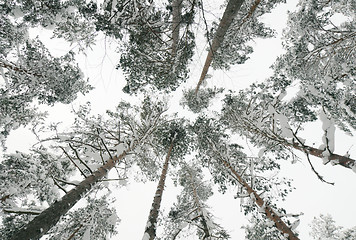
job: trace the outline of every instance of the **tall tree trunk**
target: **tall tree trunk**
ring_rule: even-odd
[[[182,0],[173,0],[172,3],[172,55],[175,56],[176,54],[179,41],[180,24],[181,18],[181,8]]]
[[[212,61],[214,55],[220,46],[228,29],[244,1],[245,0],[229,0],[229,1],[225,10],[222,18],[219,24],[218,28],[214,37],[211,44],[203,69],[198,83],[196,87],[195,93],[196,95],[199,90],[200,86],[205,78]]]
[[[60,218],[68,212],[84,195],[87,192],[101,179],[121,160],[126,156],[126,152],[125,152],[108,160],[107,163],[102,166],[73,189],[63,196],[61,200],[54,203],[48,208],[42,212],[37,216],[23,228],[12,237],[12,240],[31,240],[38,239],[45,234],[58,222]]]
[[[193,191],[193,196],[197,209],[201,222],[202,226],[203,224],[203,229],[204,235],[203,239],[209,239],[209,238],[211,235],[208,225],[203,212],[202,209],[197,191],[197,187],[193,179],[193,177],[189,171],[190,180],[192,185]]]
[[[276,228],[280,230],[283,234],[287,234],[289,240],[297,240],[299,239],[292,231],[284,222],[273,210],[272,208],[268,206],[264,200],[253,190],[250,186],[235,170],[230,164],[229,162],[222,158],[221,159],[221,160],[226,167],[232,172],[240,183],[244,186],[251,197],[251,193],[254,197],[254,200],[259,207],[265,209],[263,209],[267,217],[275,223]]]
[[[150,240],[154,240],[156,236],[156,228],[159,211],[165,184],[166,177],[168,169],[169,163],[170,158],[174,143],[174,138],[171,142],[163,167],[159,181],[155,194],[150,212],[148,218],[148,220],[143,239],[147,239],[148,238],[144,238],[148,235],[149,237],[148,239]]]

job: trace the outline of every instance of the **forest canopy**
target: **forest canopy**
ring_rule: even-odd
[[[352,179],[356,171],[356,152],[353,144],[356,131],[356,2],[344,0],[334,1],[300,0],[293,4],[285,0],[229,0],[220,2],[199,0],[84,0],[0,1],[0,139],[2,143],[0,165],[0,239],[132,239],[120,233],[120,213],[117,209],[124,187],[137,183],[157,186],[149,199],[132,199],[127,209],[137,208],[142,201],[152,203],[145,216],[147,220],[141,231],[143,240],[162,239],[283,239],[296,240],[308,235],[314,239],[356,239],[355,226],[338,226],[332,216],[323,213],[308,223],[303,222],[304,204],[292,204],[290,194],[299,193],[298,199],[306,198],[308,192],[293,184],[310,173],[313,183],[308,183],[316,194],[326,188],[332,201],[340,177],[346,178],[347,199],[356,197]],[[97,94],[99,84],[83,62],[101,53],[112,60],[118,88]],[[235,214],[246,218],[245,223],[238,225],[246,235],[239,235],[224,224],[224,216],[216,216],[215,205],[222,205],[229,209],[239,205],[240,211]],[[272,39],[281,43],[273,57],[261,54],[258,49]],[[45,109],[57,111],[58,106],[64,106],[66,112],[57,112],[60,116],[54,123]],[[273,14],[286,14],[286,21],[273,25],[270,19]],[[269,71],[260,66],[255,59],[271,59]],[[30,148],[22,149],[20,139],[34,138]],[[212,202],[216,195],[231,199],[225,202]],[[54,41],[63,42],[65,47],[59,53]],[[263,78],[252,79],[253,72],[263,72]],[[172,191],[176,198],[172,203],[165,200]],[[9,138],[19,138],[17,142],[9,146]],[[241,73],[245,67],[251,70],[246,76]],[[99,114],[92,105],[101,104]],[[27,133],[21,135],[16,133],[21,130]]]

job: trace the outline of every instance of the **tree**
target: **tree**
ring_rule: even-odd
[[[168,169],[169,162],[171,153],[174,145],[175,137],[173,137],[167,153],[165,162],[164,163],[156,191],[154,197],[151,209],[149,214],[147,223],[143,239],[147,240],[151,240],[155,239],[156,235],[157,220],[163,193],[165,185],[165,181]]]
[[[69,41],[73,42],[75,37],[79,35],[83,36],[88,29],[87,22],[79,21],[80,17],[69,12],[68,8],[73,4],[71,0],[64,3],[57,1],[48,2],[10,1],[6,1],[0,4],[0,12],[1,18],[0,23],[2,30],[0,37],[0,70],[1,78],[0,93],[1,97],[0,102],[0,134],[1,139],[6,137],[12,129],[16,129],[21,125],[26,125],[31,122],[35,122],[44,117],[33,106],[34,102],[51,105],[58,102],[67,104],[76,99],[78,93],[86,94],[92,88],[84,78],[82,73],[75,61],[75,55],[72,50],[60,57],[54,57],[43,43],[37,38],[29,38],[29,30],[36,27],[49,27],[53,25],[56,37],[63,37]],[[74,29],[82,29],[82,32],[73,33]],[[55,21],[56,18],[62,21]]]
[[[245,0],[237,1],[229,0],[221,20],[219,24],[219,26],[213,39],[203,68],[202,73],[198,82],[195,92],[195,95],[198,91],[200,86],[204,80],[208,71],[210,65],[213,59],[213,57],[220,46],[228,29],[240,8],[244,1]]]
[[[201,85],[206,78],[210,65],[215,69],[229,69],[231,65],[244,63],[249,59],[248,55],[252,53],[253,49],[248,42],[256,38],[266,38],[274,36],[273,30],[265,25],[259,18],[263,15],[269,12],[284,0],[272,1],[263,1],[257,0],[253,1],[249,0],[247,1],[228,1],[225,11],[221,19],[219,24],[215,23],[214,22],[211,31],[207,33],[208,40],[212,39],[211,44],[209,41],[209,51],[199,80],[195,90],[196,95]]]
[[[171,208],[168,215],[169,220],[165,222],[165,234],[161,239],[182,239],[188,237],[191,233],[184,233],[186,228],[195,230],[196,235],[201,239],[229,239],[229,234],[220,226],[215,222],[212,215],[208,210],[209,206],[205,203],[212,194],[213,194],[212,187],[208,182],[204,180],[204,176],[201,169],[197,167],[200,164],[192,159],[187,163],[183,163],[178,171],[177,176],[176,183],[183,187],[182,192],[177,197],[177,201]]]
[[[298,6],[297,10],[289,15],[288,25],[287,30],[284,35],[284,46],[287,52],[278,58],[273,67],[275,72],[274,76],[270,79],[280,91],[284,91],[296,84],[299,91],[297,95],[289,101],[296,106],[302,103],[308,106],[309,112],[304,112],[304,115],[308,115],[315,114],[315,110],[320,106],[339,128],[349,133],[356,128],[355,107],[355,91],[354,86],[356,79],[354,61],[356,55],[355,46],[355,30],[354,17],[352,9],[356,4],[345,1],[339,1],[335,4],[330,2],[320,3],[313,1],[304,1]],[[310,26],[310,31],[305,30],[305,26]]]
[[[323,123],[323,129],[325,133],[323,137],[324,144],[318,148],[305,145],[305,139],[298,136],[298,130],[302,128],[302,123],[310,121],[308,115],[302,115],[303,108],[298,110],[289,104],[286,104],[281,101],[283,94],[275,96],[266,92],[264,84],[256,86],[252,86],[249,91],[241,92],[237,95],[229,94],[225,96],[221,119],[228,127],[242,135],[247,136],[254,145],[258,147],[263,147],[263,152],[271,151],[284,158],[288,155],[287,148],[293,148],[302,151],[306,153],[309,161],[309,154],[324,159],[325,164],[329,162],[351,169],[355,166],[355,160],[351,158],[339,155],[334,153],[334,130],[333,123],[323,112],[319,113]]]
[[[164,109],[160,107],[154,108],[147,112],[144,119],[135,120],[134,116],[138,114],[141,109],[137,107],[133,108],[128,104],[123,102],[117,107],[121,114],[109,113],[111,119],[104,121],[100,115],[97,119],[88,116],[89,112],[88,107],[83,107],[77,114],[78,117],[72,130],[78,130],[57,136],[64,144],[68,144],[69,147],[57,146],[81,173],[85,179],[68,192],[59,200],[52,203],[49,208],[43,211],[11,237],[14,239],[26,239],[39,238],[48,232],[59,220],[66,213],[89,191],[113,168],[121,162],[126,155],[133,151],[138,146],[144,143],[161,122],[161,116]],[[92,170],[88,164],[92,161],[99,163],[99,168]],[[108,160],[104,162],[103,153],[108,154]],[[68,152],[69,148],[75,153],[73,158]],[[93,154],[92,150],[99,152],[99,156]],[[89,173],[88,176],[82,168],[86,168]],[[127,115],[121,113],[125,111]],[[131,115],[128,114],[131,110]]]
[[[221,184],[226,190],[226,182],[229,181],[233,184],[241,186],[242,192],[240,193],[250,198],[252,203],[252,209],[249,204],[245,211],[246,213],[258,207],[260,212],[264,213],[267,218],[274,222],[274,226],[285,236],[289,239],[299,239],[295,233],[291,229],[280,217],[281,214],[276,212],[270,205],[268,198],[263,199],[251,186],[252,185],[256,188],[261,187],[261,183],[263,183],[258,176],[254,164],[251,166],[246,165],[246,155],[241,152],[241,148],[236,144],[227,144],[224,139],[227,137],[222,130],[225,129],[216,121],[200,117],[191,128],[197,136],[197,147],[199,150],[199,156],[205,163],[203,164],[211,166],[213,176],[215,177],[217,183]],[[272,165],[264,161],[260,161],[261,167],[264,171],[271,168],[278,167],[278,165]],[[246,169],[250,169],[251,185],[243,178],[250,176],[247,173],[245,174]],[[262,186],[263,191],[268,191],[268,185]],[[280,192],[281,196],[283,197],[283,192]]]
[[[149,214],[147,223],[144,234],[143,239],[148,240],[153,240],[156,236],[156,232],[158,216],[166,179],[170,160],[176,158],[175,161],[176,161],[187,153],[187,144],[186,133],[182,125],[182,122],[176,122],[172,121],[166,126],[163,125],[157,132],[158,142],[160,142],[163,147],[168,149],[165,160],[154,197],[151,209]],[[161,144],[157,144],[158,146]]]
[[[126,76],[127,84],[123,90],[127,93],[134,93],[142,90],[148,84],[159,90],[171,91],[176,89],[181,82],[185,81],[188,76],[188,64],[193,54],[193,49],[195,45],[193,33],[189,29],[194,17],[195,2],[192,3],[184,1],[179,5],[179,9],[176,8],[176,2],[172,3],[175,6],[168,6],[169,12],[160,9],[152,8],[151,14],[142,15],[135,27],[128,30],[129,37],[129,41],[125,42],[123,48],[118,67],[122,69]],[[174,17],[173,23],[169,24],[167,20]],[[180,30],[185,26],[184,32],[180,35]],[[179,15],[180,11],[184,12],[180,18]],[[182,20],[177,25],[177,19]]]
[[[350,229],[344,229],[343,227],[337,226],[336,227],[335,222],[333,219],[330,214],[325,215],[321,214],[319,218],[314,217],[310,226],[311,226],[311,232],[308,234],[314,238],[315,239],[319,240],[323,239],[327,240],[329,239],[344,240],[351,239],[355,238],[356,234],[356,228],[354,227]]]

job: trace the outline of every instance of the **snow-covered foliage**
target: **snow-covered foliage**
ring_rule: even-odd
[[[277,223],[284,221],[287,228],[297,231],[299,222],[276,205],[276,201],[283,200],[293,188],[289,179],[278,179],[279,160],[295,156],[291,149],[296,148],[309,154],[313,151],[326,162],[338,164],[339,160],[334,158],[336,126],[349,133],[356,129],[355,64],[355,1],[330,1],[300,0],[297,11],[289,13],[288,27],[284,33],[284,45],[286,52],[273,64],[274,76],[237,93],[231,92],[223,98],[221,113],[209,110],[209,102],[224,90],[220,88],[183,91],[181,103],[195,113],[194,120],[174,114],[168,115],[166,102],[158,100],[164,93],[176,91],[189,78],[189,66],[197,44],[195,36],[204,32],[209,41],[216,35],[217,23],[209,26],[204,14],[210,13],[202,1],[174,0],[161,1],[145,0],[70,0],[34,1],[0,1],[0,142],[4,140],[11,130],[30,123],[37,126],[33,129],[40,142],[29,154],[17,152],[4,155],[0,163],[0,196],[1,216],[0,239],[10,239],[20,229],[27,229],[36,214],[40,216],[57,203],[62,201],[61,197],[77,191],[76,198],[69,198],[66,210],[60,213],[55,223],[41,222],[48,230],[36,229],[51,239],[107,239],[116,232],[115,227],[119,219],[111,205],[113,199],[107,196],[116,189],[107,181],[109,170],[116,167],[117,187],[125,185],[127,178],[156,180],[162,167],[162,158],[169,155],[162,170],[167,170],[168,162],[175,172],[175,180],[182,190],[163,224],[149,221],[145,227],[164,228],[165,232],[161,239],[183,239],[194,234],[200,239],[229,239],[229,235],[215,220],[206,202],[213,193],[214,185],[223,193],[234,191],[240,200],[241,211],[250,218],[250,224],[245,227],[247,239],[289,239],[286,234],[282,235]],[[127,83],[123,91],[143,98],[141,103],[119,101],[116,109],[97,116],[91,115],[90,104],[84,105],[74,112],[74,124],[64,132],[55,124],[43,126],[45,114],[38,113],[37,104],[72,103],[79,93],[87,93],[91,88],[77,64],[75,51],[85,54],[96,43],[98,34],[117,43],[117,68],[123,71]],[[217,52],[212,55],[214,68],[228,70],[232,64],[245,64],[253,50],[250,44],[255,38],[268,38],[274,35],[273,29],[263,23],[263,18],[284,0],[263,1],[257,0],[245,0],[225,35],[221,36]],[[355,228],[345,230],[335,225],[331,218],[322,216],[314,221],[311,236],[317,239],[356,239]],[[72,49],[61,56],[54,56],[40,37],[31,37],[33,28],[41,28],[71,45]],[[298,133],[304,125],[317,119],[321,120],[324,134],[320,137],[323,144],[318,148],[308,147]],[[241,136],[260,150],[257,157],[249,157],[239,141]],[[161,198],[165,183],[161,180],[154,198]],[[347,156],[345,167],[356,169],[355,161]],[[204,171],[209,171],[212,181],[207,183]],[[82,205],[67,212],[81,198]],[[290,91],[297,88],[297,92],[290,97]],[[195,154],[195,160],[190,159],[187,154]],[[143,239],[150,239],[149,233],[145,233]],[[41,132],[49,130],[51,137]],[[138,172],[129,171],[133,165]],[[170,176],[162,172],[164,179]]]
[[[87,203],[85,207],[81,207],[75,210],[70,212],[65,216],[61,220],[54,228],[52,228],[48,235],[49,235],[48,239],[53,240],[67,239],[71,236],[71,239],[78,239],[88,240],[92,239],[105,240],[117,233],[116,227],[120,221],[117,216],[115,209],[111,205],[111,200],[104,196],[100,198],[96,196],[90,196],[86,198]]]
[[[229,239],[229,234],[220,226],[216,223],[213,216],[208,210],[207,204],[205,203],[213,193],[211,184],[205,181],[202,171],[197,166],[191,159],[190,163],[182,165],[177,174],[178,176],[177,182],[183,189],[177,198],[177,202],[173,205],[168,215],[168,221],[165,221],[164,226],[164,235],[159,239],[184,239],[193,232],[201,239]]]
[[[270,1],[246,0],[243,4],[240,10],[228,30],[220,47],[214,56],[212,65],[214,69],[229,69],[231,65],[242,64],[246,62],[253,51],[253,49],[250,44],[250,40],[257,38],[269,38],[274,36],[274,30],[268,27],[260,20],[263,15],[269,12],[280,3],[286,2],[284,1],[286,0]],[[209,33],[209,39],[213,39],[215,33],[219,23],[214,22],[213,26]]]
[[[280,232],[274,227],[274,222],[267,219],[265,217],[258,214],[252,214],[252,215],[249,219],[249,224],[242,227],[245,231],[245,238],[249,240],[263,239],[264,240],[280,240],[284,239],[284,238]]]
[[[0,138],[6,137],[10,131],[20,125],[25,125],[42,117],[42,114],[37,113],[36,109],[33,105],[34,102],[51,105],[57,102],[66,103],[72,102],[77,97],[78,93],[85,94],[91,89],[78,66],[75,62],[75,54],[71,51],[60,57],[54,57],[39,38],[29,38],[29,29],[37,27],[48,27],[54,24],[56,33],[53,37],[62,37],[66,34],[72,34],[72,37],[66,36],[66,40],[73,42],[75,37],[84,37],[82,32],[72,32],[81,29],[87,29],[82,26],[78,27],[80,24],[76,19],[72,19],[72,14],[68,13],[67,9],[73,1],[66,1],[66,3],[59,1],[46,2],[36,1],[34,2],[17,0],[19,1],[7,1],[0,3],[0,24],[1,28],[0,41],[0,126]],[[68,29],[70,25],[69,22],[73,25],[72,29]],[[58,20],[59,17],[63,22]]]
[[[348,229],[344,229],[343,227],[339,226],[337,226],[331,215],[327,214],[328,215],[321,215],[318,218],[314,217],[314,218],[310,225],[311,227],[311,231],[309,234],[312,238],[317,240],[321,239],[326,240],[342,240],[355,239],[356,237],[356,225],[352,228]]]
[[[193,32],[188,29],[194,18],[195,8],[195,2],[185,1],[181,6],[186,17],[179,24],[182,31],[179,35],[179,40],[177,46],[173,47],[170,35],[171,29],[171,19],[172,13],[170,4],[166,7],[168,10],[156,7],[151,3],[148,8],[146,1],[143,1],[141,9],[149,8],[150,12],[139,12],[135,20],[135,25],[128,28],[128,41],[124,43],[121,52],[120,62],[118,68],[122,69],[126,76],[127,84],[123,90],[128,93],[133,93],[144,90],[144,86],[149,85],[150,88],[167,91],[175,90],[179,85],[187,79],[189,70],[188,65],[193,55],[193,50],[195,46],[195,38]]]
[[[24,226],[32,217],[60,198],[60,194],[58,186],[63,186],[65,182],[69,182],[68,178],[75,170],[67,160],[61,159],[59,156],[49,153],[46,149],[40,148],[33,150],[31,154],[26,154],[18,152],[17,153],[5,155],[0,165],[0,194],[1,200],[0,204],[3,211],[1,214],[5,223],[0,230],[0,238],[7,239],[19,228]],[[28,216],[19,214],[19,213],[28,211]]]
[[[225,95],[224,103],[221,114],[221,121],[229,128],[233,131],[243,136],[245,136],[257,147],[262,148],[263,146],[265,152],[270,151],[276,153],[278,158],[285,158],[290,155],[286,150],[286,145],[293,142],[293,141],[298,142],[295,135],[298,128],[295,119],[291,113],[292,111],[280,100],[278,96],[275,97],[267,92],[262,84],[258,86],[251,86],[251,88],[245,91],[241,91],[237,94],[232,93]]]
[[[185,91],[183,91],[183,97],[181,101],[181,105],[186,106],[193,112],[196,113],[202,112],[201,111],[208,108],[211,101],[215,96],[223,91],[222,87],[218,89],[216,88],[213,89],[207,88],[204,89],[200,89],[198,93],[196,95],[194,89],[189,89]]]
[[[321,3],[313,0],[300,1],[297,10],[289,14],[288,26],[284,33],[284,46],[287,52],[277,59],[276,63],[274,64],[275,76],[270,79],[279,90],[284,90],[289,87],[297,85],[299,89],[298,94],[290,100],[292,104],[297,105],[303,103],[314,109],[313,113],[317,115],[318,108],[323,107],[330,116],[340,128],[347,132],[352,129],[356,129],[355,86],[356,82],[355,60],[356,56],[355,43],[356,35],[355,37],[356,24],[354,10],[356,6],[354,1],[342,1]],[[305,111],[305,115],[311,114]]]

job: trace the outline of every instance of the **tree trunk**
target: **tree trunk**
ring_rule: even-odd
[[[156,228],[158,216],[159,211],[165,184],[166,177],[168,169],[169,161],[173,147],[174,143],[174,140],[172,140],[164,163],[159,182],[156,190],[151,209],[149,215],[147,224],[144,235],[144,239],[146,239],[145,236],[149,235],[149,240],[154,240],[156,236]]]
[[[203,69],[198,83],[196,87],[195,93],[196,95],[199,90],[200,86],[205,78],[212,61],[214,55],[220,46],[228,29],[244,1],[245,0],[229,0],[229,1],[223,15],[215,35],[212,41]]]
[[[243,179],[227,161],[223,159],[220,160],[222,160],[224,165],[232,172],[241,184],[245,187],[247,191],[250,195],[250,197],[252,193],[255,199],[254,200],[259,207],[262,208],[263,206],[266,216],[275,223],[276,228],[280,230],[283,234],[287,234],[288,236],[288,240],[297,240],[299,239],[292,231],[283,221],[273,210],[272,208],[267,205],[264,201],[250,186],[247,182],[243,180]]]
[[[177,51],[177,48],[179,41],[180,24],[181,18],[181,8],[182,0],[173,0],[172,5],[172,55],[175,56]]]
[[[38,239],[47,233],[60,219],[64,215],[83,197],[86,192],[87,192],[101,179],[122,159],[126,156],[126,152],[123,153],[108,160],[107,163],[102,166],[91,175],[89,176],[73,189],[63,196],[61,200],[53,203],[51,206],[42,212],[12,237],[12,240],[31,240]]]
[[[204,235],[203,239],[207,239],[211,236],[209,228],[207,222],[203,213],[199,198],[197,191],[197,187],[190,172],[189,173],[189,174],[193,190],[193,197],[197,208],[198,214],[199,214],[201,219],[200,219],[202,226],[203,224],[203,229]]]

